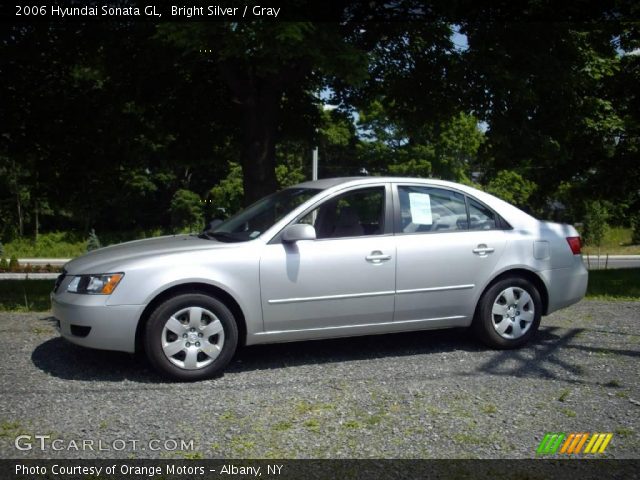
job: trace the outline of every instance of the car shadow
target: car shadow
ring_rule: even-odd
[[[422,331],[289,343],[251,346],[240,348],[225,371],[228,374],[319,364],[338,363],[365,360],[456,352],[477,352],[479,356],[478,363],[468,371],[461,371],[456,375],[465,376],[482,374],[516,377],[530,377],[579,383],[599,384],[597,380],[586,379],[584,369],[576,362],[566,361],[572,356],[571,351],[620,355],[638,357],[640,353],[632,350],[620,350],[582,345],[578,338],[583,328],[567,329],[544,325],[538,332],[533,343],[521,349],[496,351],[482,345],[465,329]],[[37,368],[57,378],[73,380],[116,382],[128,381],[154,384],[173,383],[156,373],[144,355],[88,349],[77,346],[57,337],[46,341],[36,347],[32,354],[32,361]]]
[[[458,351],[483,351],[488,350],[478,342],[464,329],[411,332],[289,343],[250,346],[240,348],[224,372],[228,374],[250,371],[280,369],[293,366],[345,362],[372,359]],[[33,364],[39,369],[54,377],[71,380],[115,382],[128,381],[144,383],[173,383],[156,373],[144,355],[91,349],[78,346],[61,338],[57,337],[45,341],[35,348],[31,357]]]

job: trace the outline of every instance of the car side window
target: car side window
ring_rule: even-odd
[[[475,201],[469,198],[469,208],[470,230],[489,230],[496,229],[497,227],[496,215],[486,207]]]
[[[464,196],[457,192],[439,188],[415,186],[398,186],[400,213],[400,228],[403,233],[436,232],[467,230],[467,214]]]
[[[385,193],[385,187],[373,187],[354,190],[331,198],[299,220],[299,223],[306,223],[314,226],[317,239],[353,237],[369,235],[378,235],[384,233]]]

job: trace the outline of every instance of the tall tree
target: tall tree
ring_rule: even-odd
[[[338,23],[318,24],[307,22],[253,22],[236,24],[222,23],[186,25],[167,24],[160,27],[159,36],[166,41],[183,49],[194,61],[211,65],[213,75],[225,82],[231,95],[231,102],[237,106],[238,142],[241,146],[240,161],[242,168],[245,203],[250,203],[276,189],[276,147],[281,133],[282,115],[288,103],[296,102],[303,110],[319,100],[313,95],[322,87],[324,75],[336,75],[351,83],[361,80],[366,73],[366,54],[347,42],[342,28]]]
[[[586,14],[573,5],[559,9],[547,2],[531,3],[528,8],[516,15],[508,4],[477,7],[470,11],[461,24],[461,31],[467,35],[468,45],[465,61],[471,88],[470,102],[479,116],[488,123],[487,140],[481,152],[488,180],[503,170],[514,170],[538,186],[532,197],[532,204],[539,213],[548,211],[553,199],[557,199],[561,185],[575,185],[586,193],[593,180],[604,173],[602,167],[612,161],[615,155],[617,140],[624,130],[624,125],[609,86],[620,70],[620,59],[614,40],[620,32],[619,11],[612,11],[610,4],[592,5],[595,9]]]

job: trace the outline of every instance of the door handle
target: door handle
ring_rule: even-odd
[[[474,253],[480,256],[485,256],[490,253],[494,253],[495,249],[491,247],[489,247],[485,244],[479,244],[477,247],[472,250],[473,252]]]
[[[381,252],[382,251],[376,250],[375,250],[365,257],[366,261],[370,262],[371,263],[378,264],[382,262],[387,261],[391,259],[391,255],[386,255]]]

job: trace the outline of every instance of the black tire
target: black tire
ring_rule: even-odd
[[[145,352],[152,366],[162,374],[181,381],[194,381],[210,378],[220,374],[234,355],[238,342],[238,328],[234,317],[230,310],[219,300],[203,293],[192,292],[176,295],[161,303],[151,314],[145,328],[144,337]],[[200,311],[200,327],[190,328],[189,320],[193,311],[194,321]],[[172,357],[170,348],[181,348]],[[183,327],[185,333],[179,334],[174,332]],[[173,323],[172,317],[178,319],[180,324]],[[215,328],[216,334],[206,335]],[[204,349],[213,353],[205,354]],[[222,325],[216,324],[216,319]]]
[[[507,277],[496,282],[487,289],[479,301],[473,323],[474,330],[478,338],[489,347],[500,349],[510,349],[517,348],[528,342],[535,334],[540,324],[542,309],[542,303],[540,294],[535,286],[526,279],[518,277]],[[500,313],[493,313],[495,304],[497,312],[504,308],[504,316]],[[515,299],[515,302],[508,302],[507,297]],[[505,307],[501,307],[504,300]],[[509,289],[513,294],[508,294]],[[526,292],[527,296],[521,292]]]

